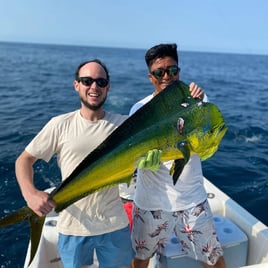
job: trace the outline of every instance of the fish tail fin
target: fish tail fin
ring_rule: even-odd
[[[40,217],[35,214],[29,219],[30,225],[30,233],[31,247],[31,251],[29,263],[28,265],[30,265],[32,261],[33,260],[38,248],[41,236],[44,223],[45,219],[45,217]]]
[[[26,206],[10,214],[1,219],[0,220],[0,228],[2,227],[6,227],[13,224],[19,223],[25,221],[29,221],[30,225],[30,231],[31,249],[31,253],[29,262],[29,266],[32,261],[36,253],[39,243],[45,218],[46,217],[40,217],[33,212],[29,207]]]

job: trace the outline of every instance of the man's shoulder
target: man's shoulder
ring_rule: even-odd
[[[129,113],[131,115],[139,109],[153,98],[153,94],[152,94],[150,95],[149,95],[139,101],[132,106]]]
[[[71,120],[76,116],[78,111],[76,111],[78,110],[74,111],[58,115],[51,118],[50,122],[56,124],[64,123],[65,122]]]
[[[113,123],[118,124],[118,123],[120,124],[124,121],[129,117],[128,115],[124,115],[116,113],[112,113],[106,112],[105,118],[109,121]]]

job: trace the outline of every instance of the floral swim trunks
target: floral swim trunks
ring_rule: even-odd
[[[134,204],[133,211],[132,242],[132,246],[135,251],[137,259],[145,260],[150,258],[157,252],[161,253],[163,249],[169,240],[173,231],[176,235],[181,244],[184,251],[193,259],[201,261],[210,265],[214,265],[223,253],[222,248],[218,240],[213,220],[213,216],[207,200],[206,200],[195,207],[181,211],[169,212],[161,210],[155,211],[150,211],[142,210]]]

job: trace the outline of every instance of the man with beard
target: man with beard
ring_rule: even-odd
[[[100,61],[96,59],[81,63],[78,67],[75,74],[74,88],[80,96],[81,106],[78,110],[57,116],[51,119],[29,144],[21,154],[16,161],[16,176],[24,198],[30,208],[39,216],[45,216],[55,207],[55,203],[51,200],[46,192],[38,190],[34,184],[34,174],[33,165],[39,159],[49,161],[53,155],[57,155],[57,159],[61,172],[62,180],[66,179],[79,163],[94,149],[116,128],[128,117],[104,111],[103,106],[110,88],[108,68]],[[130,237],[129,223],[118,192],[118,184],[116,186],[91,194],[69,206],[60,213],[57,226],[59,233],[58,246],[62,262],[65,268],[83,267],[93,264],[93,252],[95,249],[100,267],[109,267],[113,268],[124,267],[130,267],[133,254]]]

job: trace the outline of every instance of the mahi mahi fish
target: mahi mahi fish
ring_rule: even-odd
[[[124,182],[129,183],[138,163],[139,159],[152,149],[158,149],[162,150],[161,161],[175,160],[171,172],[175,184],[184,166],[187,162],[192,154],[197,154],[203,160],[210,158],[217,150],[223,137],[227,130],[223,117],[217,106],[211,103],[206,103],[191,97],[189,87],[181,81],[178,81],[173,83],[138,110],[109,135],[96,149],[89,153],[86,157],[63,182],[50,193],[50,197],[56,204],[55,211],[60,212],[71,204],[92,193]],[[31,251],[30,264],[37,250],[45,217],[39,217],[29,208],[26,206],[10,214],[0,220],[0,227],[4,227],[16,223],[23,221],[29,221],[31,229]]]

